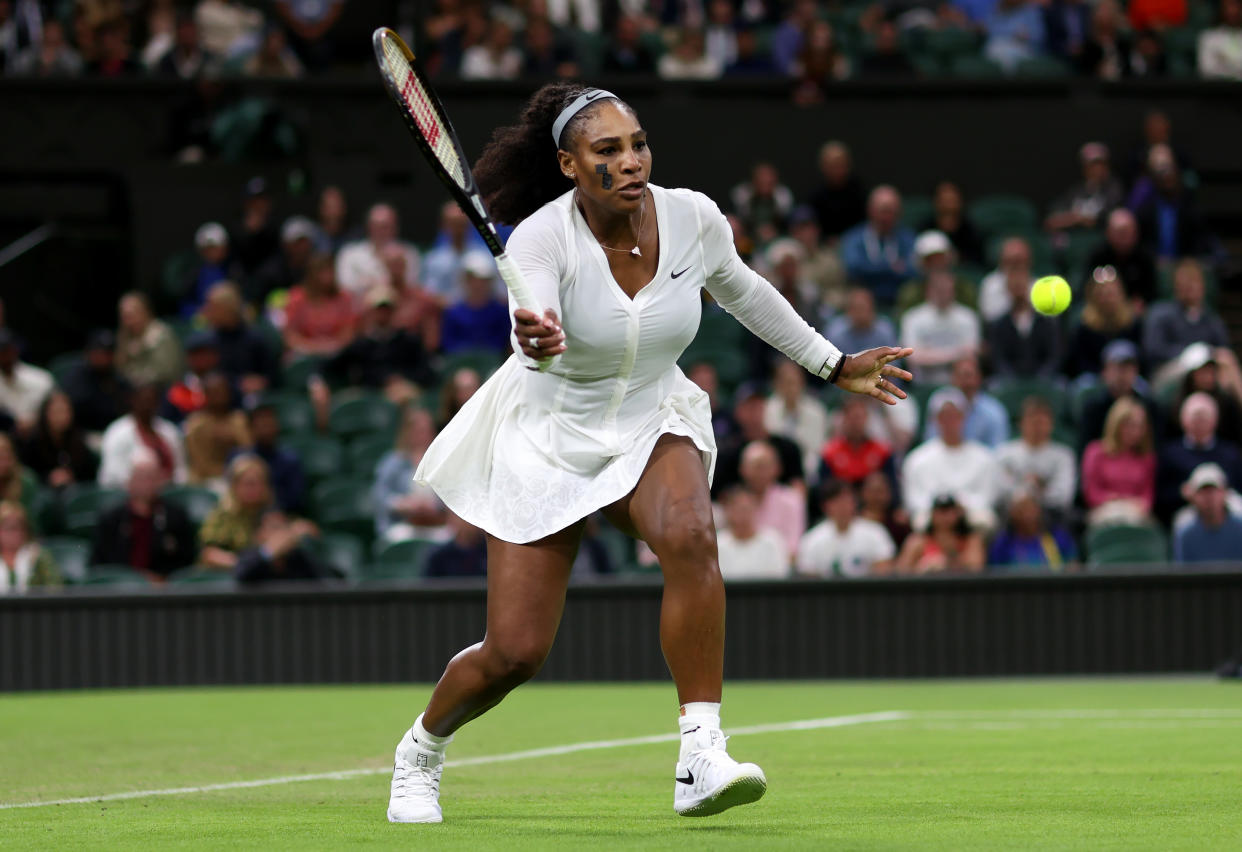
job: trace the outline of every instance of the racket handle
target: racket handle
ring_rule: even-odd
[[[518,266],[508,257],[506,252],[494,256],[499,273],[506,286],[512,295],[519,308],[526,309],[542,319],[543,311],[534,298]],[[559,360],[560,355],[538,361],[538,369],[542,372],[548,370]]]

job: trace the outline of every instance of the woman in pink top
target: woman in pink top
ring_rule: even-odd
[[[757,525],[761,528],[773,530],[780,535],[786,546],[789,558],[796,553],[800,540],[806,529],[806,498],[801,490],[779,484],[780,460],[774,448],[766,441],[753,441],[746,446],[742,453],[739,470],[743,485],[760,501],[756,517]]]
[[[290,355],[332,355],[349,343],[354,334],[354,319],[352,302],[349,296],[338,288],[333,260],[328,254],[317,254],[309,260],[305,277],[302,283],[292,288],[285,314],[284,341]]]
[[[1142,523],[1150,519],[1155,494],[1156,462],[1150,426],[1144,406],[1132,397],[1122,397],[1113,404],[1107,416],[1102,438],[1092,442],[1085,448],[1082,464],[1082,485],[1086,504],[1090,510],[1089,521],[1092,525],[1104,523]]]

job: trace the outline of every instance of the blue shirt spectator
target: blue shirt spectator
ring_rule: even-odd
[[[1000,65],[1008,72],[1014,71],[1020,62],[1044,54],[1046,40],[1043,13],[1036,3],[1025,0],[1001,0],[987,17],[985,24],[988,37],[985,47],[985,55]]]
[[[912,275],[914,268],[913,252],[915,236],[912,230],[900,224],[901,198],[897,190],[890,186],[882,185],[872,191],[868,200],[867,221],[845,232],[841,242],[841,255],[850,280],[870,288],[878,304],[888,307],[894,305],[899,286]]]
[[[1063,570],[1067,564],[1078,560],[1076,544],[1066,530],[1058,526],[1050,528],[1045,522],[1043,509],[1036,493],[1032,491],[1019,491],[1010,500],[1008,508],[1008,521],[1005,527],[997,536],[989,550],[988,565],[995,568]]]
[[[950,5],[965,15],[972,24],[983,25],[988,19],[997,5],[998,0],[952,0]]]
[[[982,373],[977,356],[970,355],[953,363],[951,378],[952,384],[962,392],[968,402],[964,431],[965,440],[978,442],[992,448],[998,447],[1010,438],[1010,418],[1003,404],[994,397],[982,390]],[[939,436],[936,418],[927,418],[925,438],[930,440]]]
[[[482,252],[472,252],[462,261],[464,300],[452,305],[444,312],[442,320],[441,350],[447,354],[472,349],[492,350],[501,353],[509,352],[511,325],[507,304],[496,298],[494,292],[495,265],[490,256]]]
[[[202,307],[212,286],[221,281],[239,279],[241,271],[230,259],[229,235],[224,226],[215,222],[208,222],[198,228],[195,234],[195,246],[200,259],[186,284],[184,299],[180,307],[180,316],[185,319],[192,319]]]
[[[892,323],[887,317],[877,316],[873,296],[869,290],[860,287],[852,289],[848,295],[844,312],[835,317],[828,323],[826,336],[843,352],[854,353],[881,346],[895,345],[898,336]]]
[[[482,239],[471,226],[468,219],[455,202],[449,202],[441,208],[440,227],[435,243],[423,258],[422,270],[423,284],[426,290],[443,302],[459,301],[464,295],[461,280],[461,262],[468,252],[485,249]]]
[[[281,510],[291,514],[299,514],[302,510],[307,487],[305,474],[299,455],[290,449],[279,445],[279,438],[282,426],[278,409],[270,404],[261,402],[249,411],[249,429],[253,446],[234,451],[229,458],[230,463],[237,455],[251,454],[259,456],[268,466],[269,479],[276,503]]]
[[[1236,561],[1242,550],[1242,520],[1230,514],[1226,504],[1228,482],[1225,472],[1217,465],[1209,463],[1195,468],[1185,486],[1186,495],[1195,508],[1195,520],[1175,532],[1173,552],[1174,561],[1180,563],[1191,562]]]

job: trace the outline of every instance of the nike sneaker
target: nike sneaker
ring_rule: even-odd
[[[683,816],[707,816],[716,814],[732,807],[757,801],[766,791],[766,778],[761,768],[752,763],[737,763],[726,751],[726,738],[719,729],[697,727],[683,733],[682,755],[676,767],[674,806],[676,813]]]
[[[395,823],[442,823],[442,812],[438,800],[444,757],[443,752],[427,748],[415,740],[412,730],[406,733],[396,748],[389,806],[387,813],[388,821]]]

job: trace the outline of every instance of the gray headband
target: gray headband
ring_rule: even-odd
[[[613,93],[599,89],[588,89],[568,105],[559,115],[553,123],[552,132],[554,142],[559,148],[561,135],[569,121],[584,108],[594,102],[603,98],[611,98],[619,100]]]

